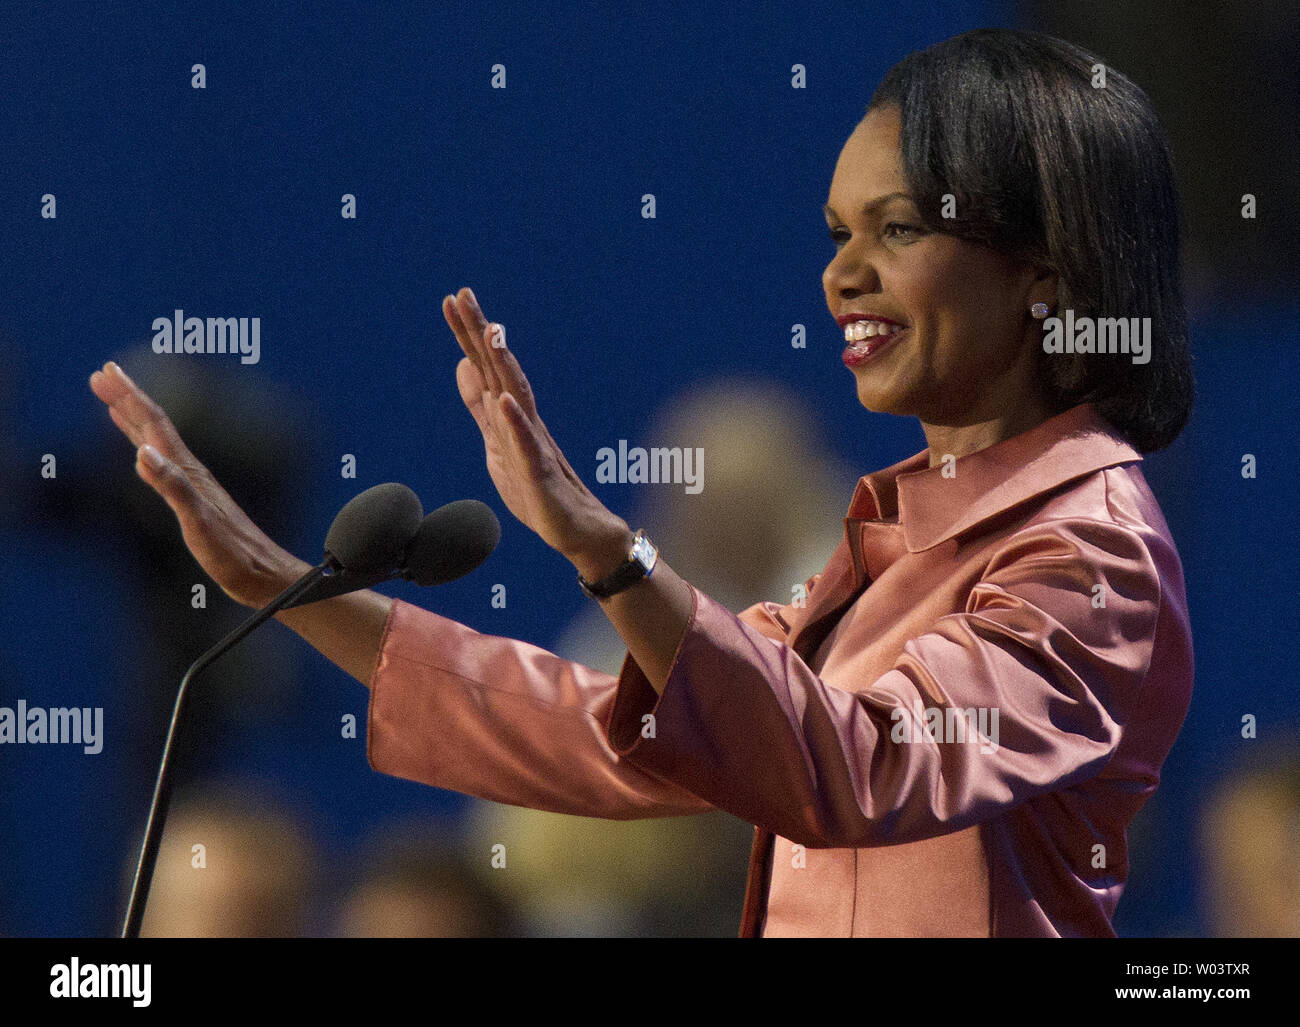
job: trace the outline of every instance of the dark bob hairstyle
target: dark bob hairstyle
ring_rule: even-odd
[[[893,105],[900,110],[903,172],[928,228],[992,247],[1049,268],[1058,274],[1057,312],[1072,308],[1076,317],[1151,317],[1150,360],[1140,365],[1113,354],[1041,354],[1049,394],[1061,410],[1088,401],[1142,453],[1160,449],[1176,439],[1189,417],[1194,391],[1181,280],[1179,206],[1168,144],[1147,96],[1133,82],[1108,65],[1098,77],[1103,61],[1073,44],[1033,32],[983,28],[962,34],[905,57],[885,75],[866,110]],[[957,217],[944,219],[940,214],[945,193],[955,196]]]

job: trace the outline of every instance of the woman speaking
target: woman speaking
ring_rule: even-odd
[[[1126,827],[1153,791],[1189,704],[1193,660],[1183,577],[1174,542],[1140,468],[1141,455],[1169,444],[1185,424],[1193,397],[1179,269],[1178,206],[1168,148],[1146,96],[1123,75],[1071,44],[1024,32],[980,29],[910,55],[888,72],[837,160],[824,212],[836,248],[822,281],[858,401],[869,410],[919,419],[928,448],[856,482],[835,553],[792,603],[761,602],[735,615],[674,573],[666,554],[593,497],[550,436],[518,359],[468,288],[443,299],[443,313],[465,356],[455,372],[461,396],[483,437],[488,471],[508,510],[568,559],[629,650],[617,678],[370,591],[280,612],[277,618],[370,689],[368,757],[375,770],[500,802],[583,816],[628,819],[724,810],[756,826],[740,934],[747,936],[1106,936],[1129,872]],[[111,362],[90,383],[137,450],[137,473],[170,504],[192,555],[232,599],[256,608],[309,568],[262,534],[186,447],[165,414]]]

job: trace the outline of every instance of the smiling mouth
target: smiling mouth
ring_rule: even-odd
[[[862,337],[854,338],[849,335],[857,325],[868,324],[868,322],[856,322],[846,327],[845,332],[847,345],[843,352],[842,358],[844,363],[851,367],[859,365],[872,358],[910,331],[907,327],[891,325],[892,331],[885,333],[877,333],[868,336],[860,330],[851,334]]]
[[[895,322],[873,319],[863,319],[849,322],[843,326],[845,341],[850,343],[879,336],[887,336],[903,331],[907,326]]]

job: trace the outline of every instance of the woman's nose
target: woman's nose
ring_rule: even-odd
[[[838,252],[828,265],[822,276],[823,284],[828,300],[840,295],[856,295],[878,291],[880,286],[879,276],[871,262],[860,255],[853,255],[846,247]]]

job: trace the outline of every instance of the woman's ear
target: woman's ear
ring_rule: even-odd
[[[1025,297],[1025,308],[1027,312],[1039,303],[1043,303],[1054,315],[1059,303],[1059,277],[1055,270],[1041,265],[1033,265],[1027,271],[1027,287]]]

